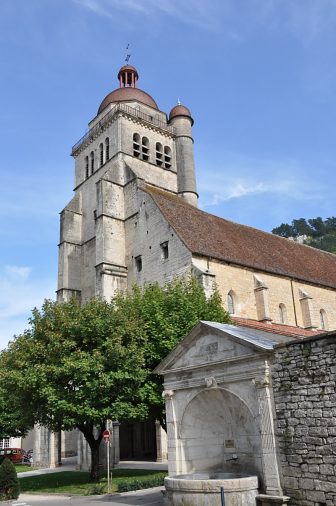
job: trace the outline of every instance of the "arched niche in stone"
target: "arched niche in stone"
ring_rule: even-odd
[[[236,395],[226,389],[220,388],[206,388],[197,394],[187,405],[180,422],[179,433],[182,451],[188,466],[187,472],[219,471],[253,473],[260,476],[262,472],[262,455],[260,433],[257,422],[246,404]]]

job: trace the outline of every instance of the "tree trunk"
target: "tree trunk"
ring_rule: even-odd
[[[99,455],[100,441],[95,440],[90,443],[89,443],[91,451],[91,460],[90,479],[91,481],[98,482],[100,477],[99,474]]]
[[[97,432],[93,424],[89,422],[87,422],[77,426],[77,427],[83,434],[86,440],[89,445],[91,452],[91,459],[90,480],[95,482],[99,482],[99,452],[100,444],[102,440],[102,435],[106,427],[106,422],[102,421],[98,429],[98,436],[96,440],[95,436],[95,432]]]

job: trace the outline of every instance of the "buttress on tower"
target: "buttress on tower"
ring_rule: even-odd
[[[147,93],[137,87],[138,72],[132,65],[124,65],[118,73],[119,87],[107,95],[100,105],[96,116],[89,124],[89,130],[72,148],[72,155],[75,159],[75,195],[61,213],[61,224],[59,254],[58,300],[68,300],[74,295],[84,302],[95,296],[110,299],[117,290],[125,290],[135,282],[160,281],[161,272],[155,273],[149,260],[146,268],[142,264],[143,259],[139,252],[139,245],[148,231],[148,213],[143,208],[144,204],[140,189],[147,185],[170,192],[180,197],[193,206],[197,206],[197,196],[194,162],[192,130],[193,120],[189,110],[179,103],[170,112],[169,117],[159,109],[154,99]],[[139,221],[139,213],[142,208],[144,217],[142,227]]]

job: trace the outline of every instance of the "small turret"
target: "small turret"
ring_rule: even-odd
[[[176,152],[177,174],[177,179],[178,195],[191,205],[197,207],[198,197],[196,186],[195,167],[194,160],[192,130],[193,121],[189,109],[179,103],[170,111],[169,122],[176,130]]]

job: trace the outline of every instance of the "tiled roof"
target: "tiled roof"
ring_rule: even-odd
[[[325,333],[325,331],[319,330],[318,331],[310,330],[283,324],[273,323],[266,323],[251,319],[242,318],[231,316],[232,322],[239,326],[246,327],[286,336],[298,338],[311,337],[321,334]]]
[[[165,191],[146,185],[144,190],[151,195],[161,212],[190,251],[194,254],[209,257],[230,263],[245,266],[257,270],[276,274],[311,283],[333,288],[336,288],[336,255],[318,250],[254,228],[232,222],[204,212],[188,204],[179,197]]]

